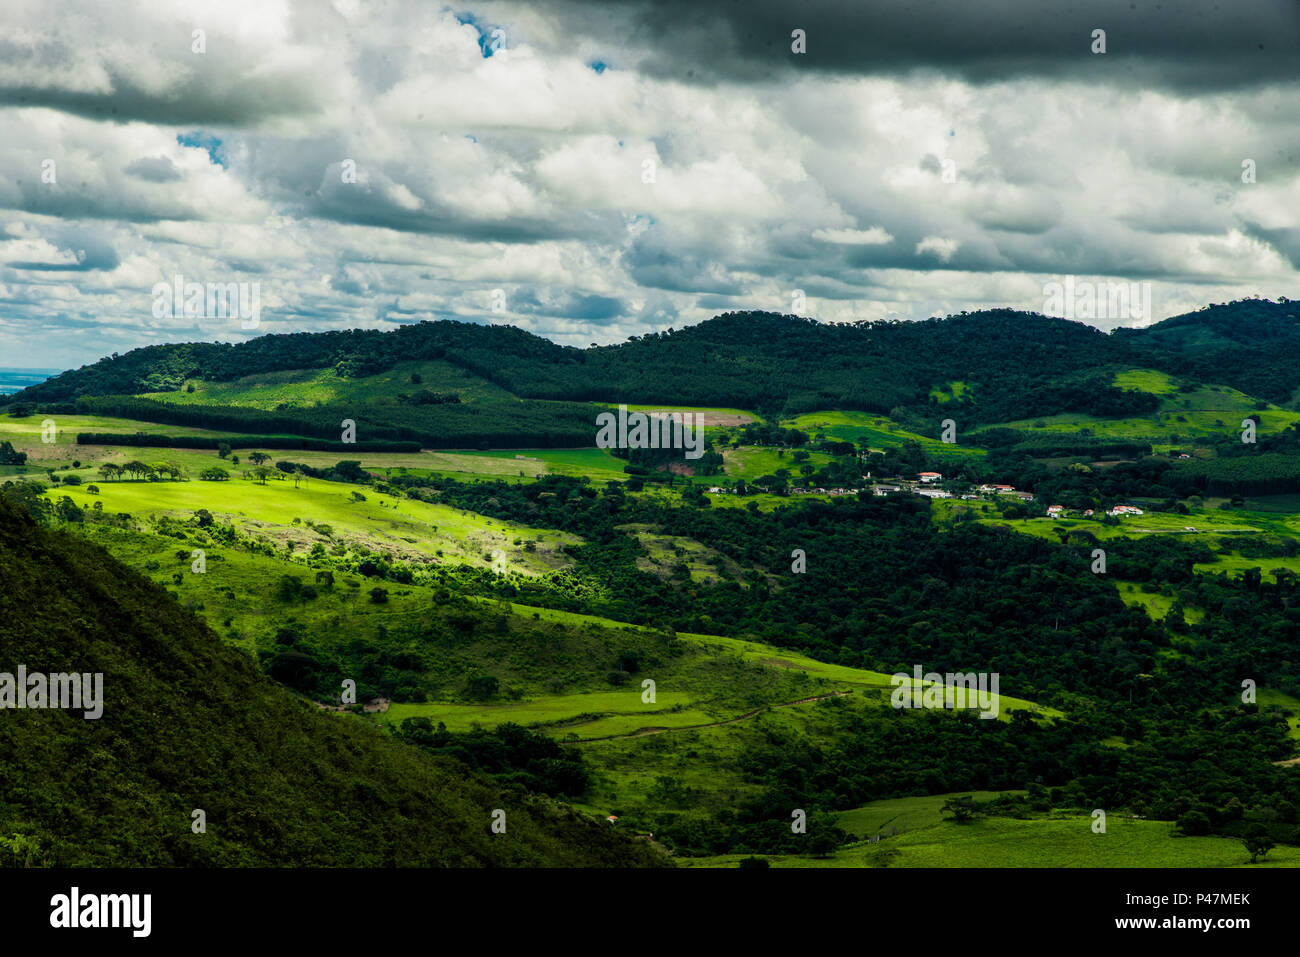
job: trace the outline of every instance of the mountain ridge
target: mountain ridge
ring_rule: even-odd
[[[838,407],[884,412],[898,406],[917,410],[927,405],[932,387],[953,380],[972,380],[985,401],[1001,392],[1005,400],[986,411],[968,402],[967,418],[1006,417],[1004,405],[1020,403],[1033,415],[1051,411],[1034,405],[1033,395],[1046,381],[1105,389],[1096,370],[1149,366],[1172,374],[1214,379],[1275,402],[1288,399],[1300,385],[1300,373],[1280,356],[1286,342],[1300,343],[1296,304],[1284,299],[1217,304],[1143,328],[1104,332],[1083,322],[1006,309],[985,310],[917,321],[888,320],[835,324],[796,316],[759,312],[728,312],[692,326],[630,337],[624,343],[580,349],[561,345],[512,326],[484,325],[453,320],[422,322],[390,331],[352,330],[265,335],[240,344],[192,343],[147,346],[66,372],[6,398],[9,404],[74,402],[79,397],[176,391],[193,379],[224,381],[266,372],[331,368],[342,378],[366,377],[411,360],[444,360],[523,399],[578,402],[649,402],[746,408],[790,413]]]

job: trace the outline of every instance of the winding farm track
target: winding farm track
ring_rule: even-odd
[[[749,719],[765,711],[849,695],[851,691],[840,691],[827,694],[799,699],[794,701],[761,707],[732,718],[708,723],[676,727],[645,727],[629,733],[595,737],[565,741],[564,744],[582,744],[599,741],[633,738],[671,732],[702,729],[727,725]]]

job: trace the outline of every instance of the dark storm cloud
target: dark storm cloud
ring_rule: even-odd
[[[1294,268],[1300,269],[1300,227],[1268,229],[1253,223],[1246,223],[1243,228],[1246,233],[1267,243],[1281,255],[1287,259]]]
[[[779,79],[790,70],[880,75],[935,69],[979,83],[1038,76],[1145,85],[1193,91],[1239,88],[1294,81],[1300,52],[1300,5],[1294,0],[1262,0],[1256,3],[1105,0],[1084,3],[1077,0],[957,0],[876,0],[870,3],[772,0],[704,5],[692,0],[600,0],[599,4],[564,2],[553,5],[573,31],[614,41],[618,36],[643,52],[638,66],[646,73],[702,82],[730,79],[747,82]],[[791,53],[791,31],[797,28],[806,31],[807,53]],[[1106,30],[1107,54],[1091,54],[1092,30]],[[623,15],[590,16],[594,8]]]
[[[599,324],[619,318],[625,314],[626,308],[623,302],[618,298],[599,295],[568,292],[541,292],[534,290],[520,289],[509,296],[509,310],[515,314],[579,320]]]

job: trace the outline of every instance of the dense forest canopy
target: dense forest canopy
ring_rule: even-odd
[[[1083,323],[1010,310],[992,310],[915,322],[890,321],[831,324],[761,312],[731,312],[695,326],[632,337],[622,344],[581,349],[560,346],[516,328],[454,321],[421,322],[388,332],[361,330],[262,336],[240,344],[194,343],[145,347],[67,372],[11,396],[10,403],[67,403],[83,396],[127,395],[180,389],[187,379],[222,381],[273,371],[325,367],[343,378],[371,375],[410,360],[446,360],[524,398],[572,401],[634,401],[743,408],[792,414],[826,407],[886,412],[894,408],[927,409],[931,386],[957,380],[970,384],[971,392],[957,401],[966,422],[989,422],[1069,411],[1107,415],[1143,413],[1149,397],[1136,398],[1099,381],[1103,372],[1134,365],[1219,381],[1277,402],[1289,397],[1300,383],[1300,368],[1285,358],[1300,342],[1294,302],[1243,300],[1168,319],[1149,328],[1105,334]]]

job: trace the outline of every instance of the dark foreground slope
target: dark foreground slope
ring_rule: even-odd
[[[157,587],[89,543],[40,527],[0,497],[0,672],[103,672],[103,717],[88,721],[77,711],[0,709],[0,865],[276,865],[373,866],[651,865],[664,862],[654,849],[543,798],[502,791],[453,762],[440,763],[345,716],[318,712],[268,679]],[[498,807],[506,812],[506,834],[491,834],[491,814]],[[192,810],[206,811],[207,832],[191,833]]]

